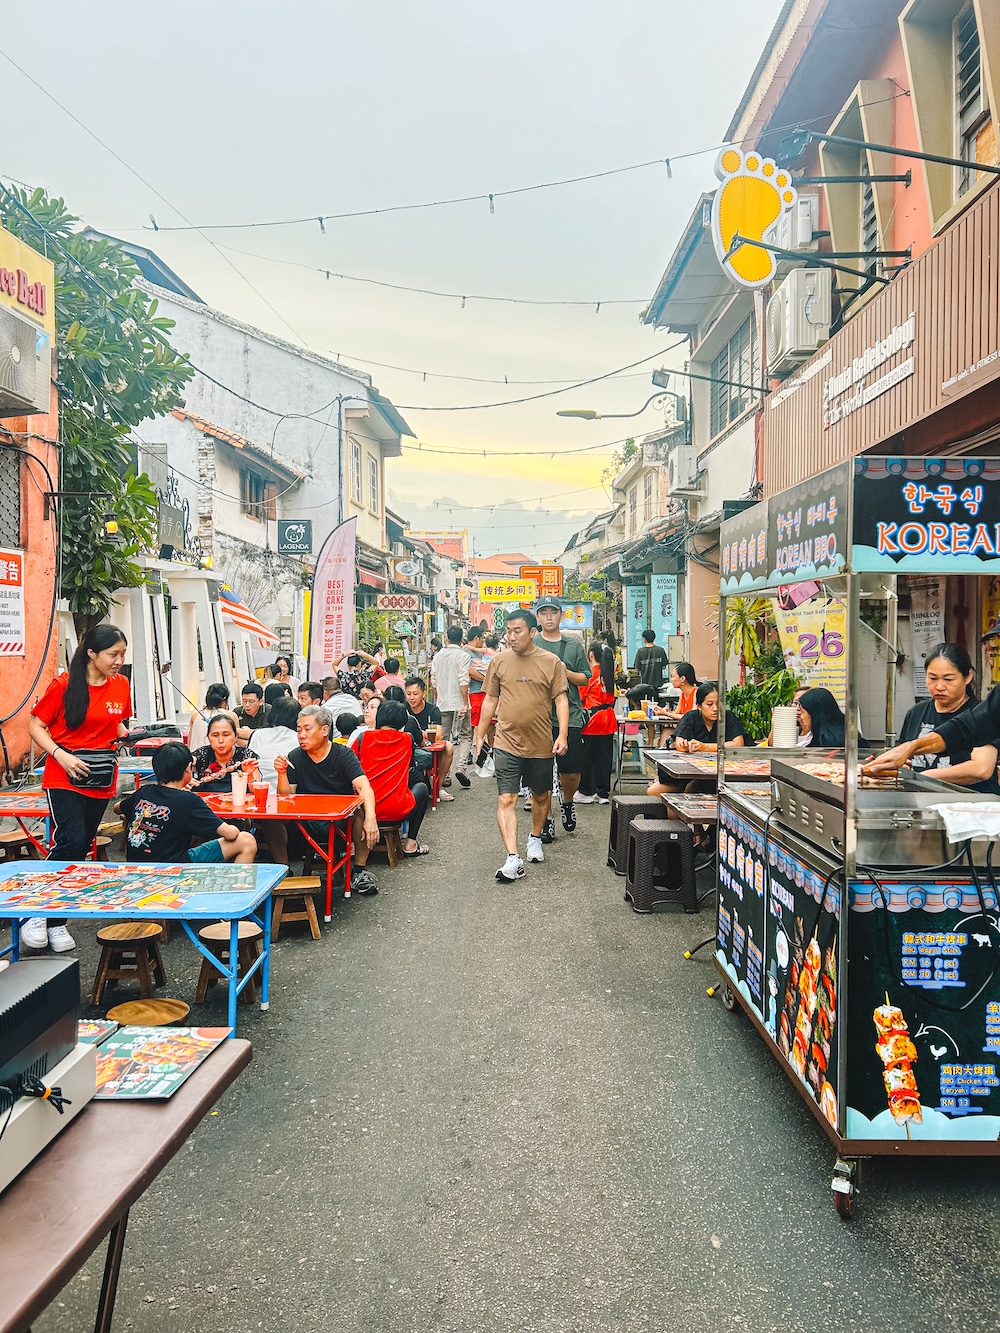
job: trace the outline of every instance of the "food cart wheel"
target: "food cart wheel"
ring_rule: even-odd
[[[736,1005],[735,992],[725,983],[721,986],[720,995],[721,1003],[726,1011],[731,1012],[735,1009]]]
[[[839,1157],[835,1164],[832,1182],[833,1200],[838,1213],[844,1221],[849,1220],[853,1215],[854,1207],[859,1187],[859,1163],[855,1160],[846,1160]]]

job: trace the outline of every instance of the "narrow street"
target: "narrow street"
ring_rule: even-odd
[[[691,964],[681,952],[713,928],[712,912],[686,918],[674,907],[640,918],[622,900],[622,883],[605,866],[608,807],[581,807],[577,834],[564,835],[516,887],[496,885],[495,783],[482,780],[426,820],[432,856],[391,872],[379,864],[379,897],[341,904],[318,944],[292,927],[276,946],[272,1010],[241,1008],[240,1033],[254,1041],[254,1062],[132,1212],[114,1329],[232,1333],[258,1329],[321,1333],[454,1331],[558,1333],[651,1330],[823,1333],[845,1329],[982,1330],[1000,1328],[996,1162],[964,1159],[868,1163],[859,1214],[845,1225],[830,1204],[831,1148],[744,1018],[704,995],[714,975],[705,951]],[[35,1325],[36,1333],[74,1333],[89,1328],[103,1264],[103,1248]],[[194,994],[195,954],[176,932],[166,952],[170,994]],[[219,989],[189,1021],[222,1022],[223,998]],[[84,978],[96,961],[92,930],[79,930]]]

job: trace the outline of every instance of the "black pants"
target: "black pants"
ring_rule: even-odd
[[[606,798],[610,795],[611,776],[615,737],[613,733],[608,735],[583,735],[583,766],[580,789],[581,794],[589,796],[596,795]]]
[[[420,828],[427,811],[430,795],[428,786],[424,781],[410,784],[410,790],[415,799],[414,809],[406,816],[407,830],[407,838],[418,840]]]
[[[51,788],[46,791],[52,820],[53,842],[46,859],[62,861],[81,861],[88,857],[106,810],[109,798],[87,796],[75,790]],[[66,919],[48,919],[47,925],[52,928],[66,925]]]

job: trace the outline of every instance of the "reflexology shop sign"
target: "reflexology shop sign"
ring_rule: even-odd
[[[893,328],[887,336],[870,344],[843,369],[825,380],[823,391],[823,418],[824,430],[834,426],[914,374],[915,360],[912,352],[902,360],[897,359],[912,347],[915,339],[915,313],[911,313],[907,319]]]

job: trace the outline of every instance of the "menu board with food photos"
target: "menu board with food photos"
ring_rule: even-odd
[[[969,876],[936,881],[896,875],[851,881],[848,935],[851,969],[848,1004],[849,1038],[847,1050],[846,1133],[854,1139],[997,1141],[1000,1136],[1000,928],[995,890],[984,884],[979,890]]]
[[[841,889],[834,866],[821,870],[814,853],[799,852],[793,839],[780,838],[723,797],[719,808],[719,896],[716,957],[732,984],[761,1020],[777,1052],[835,1130],[841,1120],[838,1096],[838,962]]]

